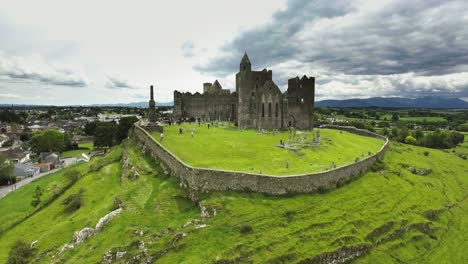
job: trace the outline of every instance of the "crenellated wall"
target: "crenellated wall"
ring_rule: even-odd
[[[278,195],[290,193],[313,193],[335,188],[340,186],[361,175],[371,167],[378,160],[382,160],[389,147],[389,142],[387,138],[381,135],[364,130],[352,127],[326,126],[329,128],[343,130],[360,135],[373,137],[385,140],[384,144],[378,152],[366,158],[354,163],[339,167],[329,171],[298,175],[284,176],[277,176],[212,169],[200,168],[195,168],[185,163],[158,142],[145,130],[137,125],[135,125],[132,130],[131,135],[141,143],[143,148],[150,153],[153,157],[162,161],[171,170],[171,175],[177,178],[181,181],[181,185],[185,186],[197,192],[234,190],[235,191],[250,191]]]

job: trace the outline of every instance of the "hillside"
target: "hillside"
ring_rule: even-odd
[[[393,142],[383,164],[347,185],[327,193],[283,196],[269,196],[257,193],[221,192],[191,194],[181,188],[175,179],[167,175],[159,164],[143,154],[136,142],[128,141],[123,145],[115,148],[107,156],[75,168],[83,174],[74,185],[63,175],[67,170],[38,180],[0,200],[0,263],[5,263],[12,246],[18,239],[28,243],[36,241],[34,259],[36,263],[101,263],[105,259],[110,262],[149,263],[325,263],[333,259],[343,261],[354,259],[355,263],[390,263],[407,262],[430,263],[467,263],[465,250],[468,246],[466,235],[468,231],[468,169],[465,161],[452,152],[411,146]],[[71,244],[75,232],[87,227],[94,227],[99,219],[118,207],[119,202],[122,209],[103,229],[73,248],[59,253],[65,244]],[[78,193],[82,187],[84,191],[82,207],[73,212],[67,212],[62,202],[70,195]],[[39,209],[34,210],[30,204],[35,187],[40,185],[45,192]],[[457,147],[456,152],[466,150],[466,146]]]
[[[457,98],[428,97],[424,97],[413,99],[409,98],[393,97],[372,97],[374,98],[360,99],[332,100],[327,100],[317,101],[315,104],[316,107],[373,107],[396,108],[426,108],[430,109],[441,108],[451,109],[460,108],[468,108],[468,102],[462,100]]]

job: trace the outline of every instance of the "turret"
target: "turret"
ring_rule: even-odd
[[[243,57],[240,63],[240,70],[241,72],[246,71],[251,71],[251,63],[248,56],[246,52],[245,52]]]

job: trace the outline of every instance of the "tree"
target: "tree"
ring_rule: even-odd
[[[94,146],[99,147],[110,147],[116,144],[117,126],[114,122],[100,122],[97,126],[95,133],[94,142]]]
[[[124,117],[120,119],[118,127],[117,138],[117,143],[119,143],[128,136],[128,132],[129,130],[133,125],[135,123],[138,121],[138,118],[134,116],[130,116],[128,117]]]
[[[384,127],[382,132],[384,136],[388,136],[386,137],[390,136],[390,133],[387,127]]]
[[[396,122],[397,121],[399,120],[399,117],[397,113],[393,113],[392,116],[392,121]]]
[[[91,136],[89,135],[94,135],[98,124],[100,122],[94,121],[93,122],[89,122],[85,124],[85,126],[83,130],[86,135]]]
[[[4,185],[9,183],[11,184],[17,181],[15,176],[13,176],[14,167],[14,164],[8,161],[6,157],[4,155],[0,154],[0,185]]]
[[[37,153],[46,152],[61,152],[64,148],[64,135],[56,130],[44,130],[46,131],[37,132],[33,134],[30,141],[30,145],[33,151]]]
[[[399,140],[400,142],[404,142],[407,136],[409,136],[409,132],[408,128],[404,127],[402,127],[399,132]]]
[[[33,199],[31,203],[31,204],[33,207],[37,207],[40,203],[41,201],[41,197],[43,193],[42,190],[39,185],[37,186],[36,187],[35,191],[33,195]]]
[[[394,127],[393,127],[391,131],[391,135],[393,138],[397,138],[399,134],[398,128]]]
[[[30,263],[31,259],[37,250],[37,249],[33,248],[28,244],[22,241],[16,241],[14,245],[12,247],[9,253],[8,258],[6,262],[8,264],[25,264]]]
[[[421,140],[424,136],[424,134],[422,130],[418,129],[414,132],[414,136],[417,140]]]
[[[417,141],[416,138],[415,138],[412,136],[407,136],[404,141],[406,144],[410,144],[415,145]]]

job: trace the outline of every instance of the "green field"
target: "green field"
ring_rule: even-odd
[[[353,163],[356,158],[368,157],[368,152],[376,153],[384,144],[383,140],[362,136],[330,129],[320,129],[321,142],[320,146],[304,148],[298,151],[294,151],[277,147],[281,139],[288,140],[290,132],[285,131],[275,134],[259,134],[254,130],[239,130],[235,128],[227,128],[211,127],[209,130],[206,124],[199,126],[195,123],[191,125],[187,124],[179,126],[165,126],[162,144],[186,163],[195,167],[222,169],[237,171],[259,173],[274,175],[289,175],[328,170],[333,162],[337,166]],[[160,133],[152,133],[155,139],[160,141]],[[312,141],[313,133],[307,135],[307,141]],[[184,134],[179,134],[180,126],[184,130]],[[195,131],[192,139],[190,132],[191,128]],[[289,168],[285,168],[288,161]]]
[[[421,123],[443,123],[448,121],[445,118],[441,117],[400,117],[400,121],[410,122]]]
[[[61,154],[62,159],[63,158],[74,157],[81,155],[82,153],[86,153],[86,154],[94,150],[94,147],[93,142],[86,142],[78,144],[79,148],[80,149],[66,151]]]
[[[0,201],[0,221],[3,231],[0,235],[0,263],[5,263],[13,243],[18,240],[30,243],[37,240],[34,258],[36,263],[101,263],[106,252],[127,252],[118,263],[132,262],[136,258],[143,260],[151,257],[153,263],[294,263],[327,256],[338,251],[352,253],[358,249],[362,256],[353,258],[355,263],[467,263],[466,255],[468,226],[468,169],[466,162],[451,152],[418,147],[392,142],[390,150],[384,160],[384,167],[367,173],[344,187],[326,193],[279,196],[240,192],[214,192],[195,195],[196,201],[192,202],[187,191],[180,188],[175,178],[166,175],[156,161],[144,156],[134,141],[124,146],[114,148],[106,157],[94,159],[91,163],[80,165],[79,170],[86,174],[73,185],[68,187],[62,173],[68,170],[43,178],[8,195]],[[74,232],[88,226],[93,227],[100,218],[112,210],[115,196],[122,201],[123,212],[111,221],[103,230],[75,248],[58,254],[64,243],[70,243]],[[61,203],[69,195],[77,192],[80,188],[84,188],[84,204],[76,212],[67,213]],[[35,211],[30,204],[33,191],[37,185],[43,186],[45,199]],[[128,179],[120,158],[123,152],[140,176],[134,180]],[[411,173],[406,165],[420,169],[433,169],[430,173],[424,176]],[[204,206],[210,217],[201,217],[200,204]],[[62,192],[54,197],[55,183]]]

